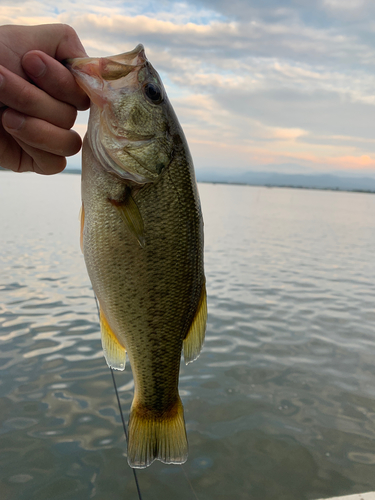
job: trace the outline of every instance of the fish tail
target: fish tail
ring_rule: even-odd
[[[183,405],[178,395],[176,402],[168,411],[158,414],[149,410],[135,400],[132,405],[129,423],[128,454],[128,462],[131,468],[144,468],[148,466],[155,460],[159,460],[164,463],[169,464],[181,464],[187,461],[188,449],[186,432],[183,411]]]

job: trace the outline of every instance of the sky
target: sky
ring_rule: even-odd
[[[151,1],[62,0],[57,3],[37,0],[0,1],[0,24],[38,24],[62,22],[73,26],[90,56],[113,55],[131,50],[139,43],[143,43],[149,60],[158,71],[187,137],[197,171],[273,171],[283,173],[334,173],[342,175],[375,176],[375,2],[370,0],[191,0],[187,3],[167,0]],[[76,130],[84,134],[88,116],[87,112],[79,114]],[[78,155],[70,160],[69,166],[78,167],[80,160]]]

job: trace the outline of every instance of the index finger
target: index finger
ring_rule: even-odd
[[[33,38],[33,42],[32,44],[36,50],[41,50],[57,60],[62,61],[68,58],[75,57],[83,57],[87,55],[81,42],[75,31],[71,26],[64,24],[45,24],[47,25],[32,26],[27,28],[31,31]]]
[[[3,65],[13,72],[24,78],[25,76],[21,66],[21,58],[28,50],[32,49],[42,51],[57,60],[62,61],[68,58],[84,57],[87,55],[81,42],[74,29],[68,25],[62,24],[45,24],[47,25],[29,26],[25,26],[9,25],[1,26],[0,35],[1,57]]]
[[[72,105],[79,110],[86,110],[89,106],[89,99],[83,90],[79,87],[70,71],[58,61],[41,51],[37,50],[33,50],[26,53],[22,59],[22,66],[24,70],[28,75],[36,84],[40,88],[56,99]]]
[[[76,108],[67,103],[57,100],[50,95],[28,81],[11,72],[0,65],[1,87],[1,100],[7,106],[21,113],[52,123],[57,126],[62,128],[69,129],[73,126],[77,112]]]

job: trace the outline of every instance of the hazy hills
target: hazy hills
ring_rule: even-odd
[[[196,177],[199,182],[238,184],[243,184],[259,186],[284,187],[337,190],[348,191],[358,191],[375,192],[375,177],[370,177],[349,176],[344,173],[343,175],[325,174],[285,173],[281,173],[269,171],[237,171],[229,169],[227,171],[211,169],[198,169],[196,171]],[[68,173],[80,174],[80,170],[68,168],[63,172]],[[0,170],[3,170],[0,166]]]
[[[342,176],[330,174],[312,174],[290,173],[264,172],[255,171],[237,172],[233,173],[229,170],[226,172],[220,171],[216,173],[215,170],[197,170],[197,180],[201,182],[226,183],[245,184],[262,186],[289,187],[315,189],[343,190],[348,191],[364,191],[375,192],[375,178],[370,177]]]

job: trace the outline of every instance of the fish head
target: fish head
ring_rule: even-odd
[[[85,90],[92,102],[87,136],[94,155],[102,166],[112,174],[139,184],[143,184],[157,180],[170,162],[173,155],[173,140],[170,133],[170,124],[173,112],[160,77],[147,59],[141,43],[132,51],[115,56],[100,58],[79,58],[68,60],[67,65],[75,77],[79,85]]]

